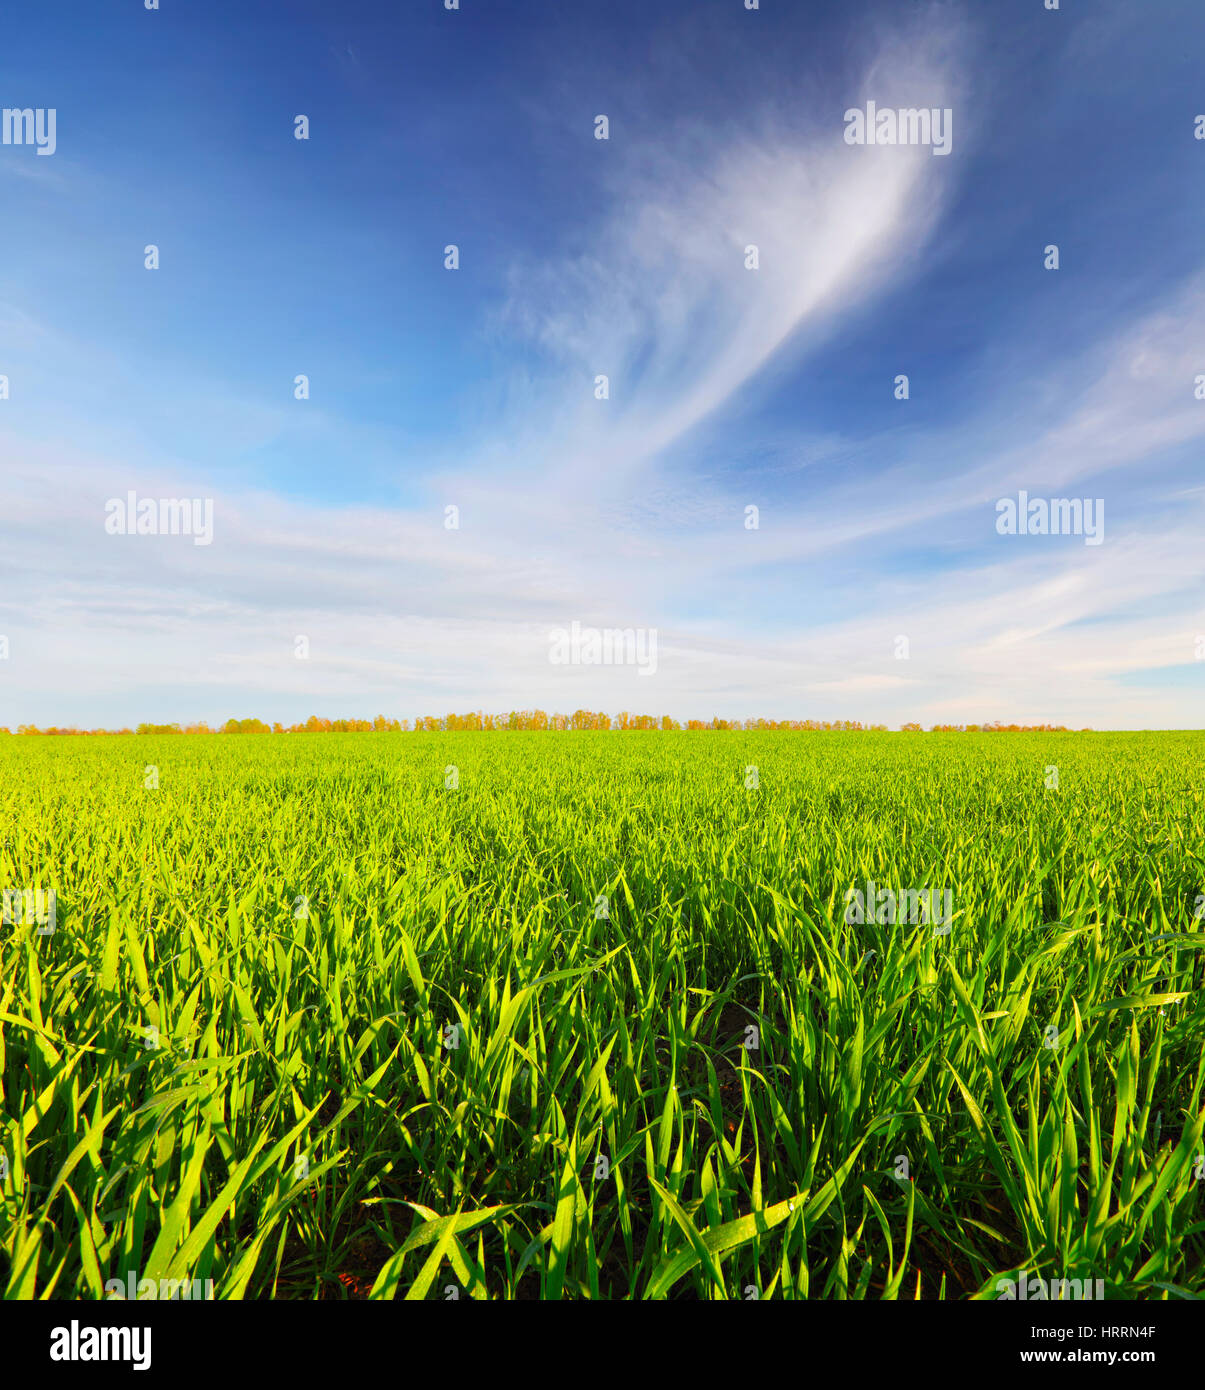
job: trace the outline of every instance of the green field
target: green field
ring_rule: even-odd
[[[1107,1298],[1205,1296],[1204,922],[1194,914],[1205,887],[1205,734],[473,734],[0,738],[0,888],[57,893],[55,933],[18,919],[1,929],[0,1285],[8,1298],[103,1297],[109,1279],[212,1279],[216,1298],[750,1298],[996,1298],[1002,1276],[1103,1281]],[[950,890],[954,918],[944,936],[926,922],[846,922],[846,893],[865,884]]]

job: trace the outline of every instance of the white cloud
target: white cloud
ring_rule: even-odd
[[[430,470],[427,508],[337,507],[202,482],[179,465],[36,441],[10,427],[3,436],[0,626],[13,651],[0,668],[0,724],[343,714],[532,706],[879,720],[1044,720],[1112,726],[1195,723],[1191,689],[1154,694],[1118,685],[1124,674],[1187,663],[1202,572],[1198,495],[1179,488],[1161,517],[1107,511],[1107,544],[1097,549],[994,537],[992,501],[1039,480],[1052,491],[1141,470],[1153,453],[1190,443],[1205,430],[1205,408],[1190,392],[1205,313],[1201,284],[1064,371],[1061,418],[1037,430],[1007,388],[977,421],[912,441],[903,464],[826,483],[808,478],[803,501],[769,508],[759,532],[743,529],[743,497],[664,465],[661,455],[758,387],[768,369],[817,346],[842,317],[912,272],[940,216],[952,165],[922,149],[850,149],[833,122],[733,137],[700,166],[696,144],[677,162],[660,159],[616,187],[616,213],[588,252],[569,261],[518,266],[502,324],[540,346],[547,369],[517,382],[493,438],[460,463]],[[104,500],[132,488],[144,496],[215,496],[215,542],[105,535]],[[552,667],[547,632],[575,618],[587,625],[658,628],[659,674],[645,679],[630,668]],[[879,96],[925,88],[931,105],[958,99],[949,59],[892,52],[872,77]],[[901,573],[885,562],[921,537],[958,543],[967,554],[955,567]],[[278,412],[228,399],[229,433],[276,429]],[[10,318],[35,364],[46,336]],[[595,373],[611,376],[612,400],[592,399]],[[444,502],[461,507],[461,530],[443,529]],[[311,638],[310,661],[293,657],[296,634]],[[911,659],[893,659],[897,633],[909,635]],[[745,270],[744,247],[758,245],[761,269]]]

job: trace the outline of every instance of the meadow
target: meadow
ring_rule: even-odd
[[[1008,1277],[1102,1281],[1106,1297],[1154,1300],[1205,1296],[1205,920],[1205,734],[498,733],[0,738],[0,888],[55,891],[54,933],[17,919],[0,928],[0,1285],[7,1298],[105,1298],[109,1281],[211,1281],[214,1298],[997,1299]],[[891,921],[877,906],[879,889],[949,891],[949,922]],[[867,894],[864,921],[847,920],[852,889]]]

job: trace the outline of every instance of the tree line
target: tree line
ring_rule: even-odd
[[[379,715],[372,719],[327,719],[312,715],[303,723],[285,725],[279,722],[267,723],[256,718],[232,719],[214,729],[207,723],[140,723],[133,729],[83,729],[72,727],[18,725],[18,735],[84,735],[329,733],[507,731],[724,731],[879,732],[889,730],[886,724],[866,724],[852,720],[825,721],[810,719],[688,719],[683,723],[669,716],[635,715],[624,710],[614,717],[604,712],[577,711],[572,714],[552,713],[537,709],[494,714],[479,711],[441,716],[418,716],[412,721]],[[1070,732],[1065,725],[990,722],[964,725],[943,724],[931,726],[929,732],[946,733],[1013,732]],[[901,724],[900,732],[925,732],[919,722]],[[11,730],[0,726],[0,734],[11,734]]]

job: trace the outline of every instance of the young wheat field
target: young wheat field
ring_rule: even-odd
[[[0,932],[0,1284],[9,1298],[107,1298],[110,1281],[210,1281],[216,1298],[998,1299],[1009,1277],[1102,1281],[1106,1298],[1164,1299],[1205,1295],[1205,955],[1205,734],[590,733],[16,738],[0,740],[0,884],[16,907]],[[19,910],[33,889],[56,894],[52,931]],[[891,906],[930,888],[952,910],[933,916]]]

